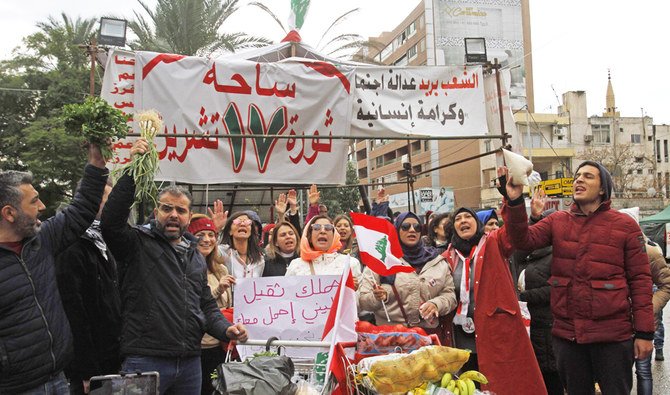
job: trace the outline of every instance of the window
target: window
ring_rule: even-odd
[[[424,27],[425,22],[424,15],[420,15],[422,16],[419,19],[419,27],[422,28]]]
[[[664,146],[664,160],[667,164],[669,159],[668,154],[668,140],[663,140]]]
[[[419,52],[425,52],[426,48],[426,42],[425,38],[421,40],[419,46]]]
[[[424,147],[424,151],[429,151],[430,149],[430,140],[425,140],[423,141]]]
[[[394,61],[394,65],[399,66],[404,66],[408,64],[408,60],[406,55],[404,55],[395,62]]]
[[[637,174],[641,175],[642,173],[643,175],[643,170],[641,169],[637,169]]]
[[[388,45],[381,51],[380,56],[382,61],[386,59],[391,54],[393,49],[392,46],[393,45]]]
[[[652,169],[648,169],[648,173],[649,175],[653,175],[654,174],[654,170]]]
[[[631,143],[636,144],[641,144],[641,135],[639,134],[631,134]]]
[[[538,133],[531,133],[530,136],[530,140],[529,142],[529,137],[527,133],[522,134],[523,146],[525,148],[531,147],[529,148],[540,148],[542,143],[542,139],[540,134]]]
[[[632,175],[633,173],[633,169],[628,169],[627,174]]]
[[[656,143],[656,159],[657,163],[661,163],[661,155],[660,140],[657,140]]]
[[[381,156],[375,158],[375,167],[378,168],[382,166],[383,166],[383,157]]]
[[[621,126],[619,129],[620,133],[623,133],[624,131],[624,130]]]
[[[415,45],[408,49],[407,56],[410,60],[411,59],[415,58],[417,55],[417,45]]]
[[[406,39],[412,36],[416,31],[416,21],[414,21],[407,27],[405,31],[405,35]]]
[[[594,143],[606,144],[610,142],[610,129],[609,125],[599,125],[595,124],[591,125],[593,136]]]

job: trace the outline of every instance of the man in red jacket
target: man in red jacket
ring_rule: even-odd
[[[553,244],[554,255],[551,266],[551,308],[554,316],[553,343],[560,377],[569,394],[593,394],[596,380],[605,394],[629,394],[632,387],[632,366],[634,359],[644,359],[651,353],[654,328],[650,270],[641,231],[632,218],[615,210],[610,210],[612,185],[611,174],[599,163],[587,160],[579,166],[574,176],[573,191],[574,202],[568,211],[557,212],[529,227],[523,196],[523,186],[508,178],[505,190],[507,195],[502,213],[512,245],[519,250],[533,250]],[[502,168],[499,173],[504,174],[507,170]]]

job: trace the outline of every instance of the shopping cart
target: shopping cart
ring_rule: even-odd
[[[338,376],[341,380],[343,378],[346,393],[350,395],[370,395],[375,393],[367,388],[365,388],[356,381],[357,369],[357,365],[359,361],[348,356],[347,349],[356,349],[356,342],[338,342],[335,346],[335,357],[341,363],[334,365],[342,370],[334,375]],[[430,337],[431,341],[431,345],[441,345],[439,339],[436,334],[431,334]],[[395,351],[402,352],[402,349],[399,348]]]
[[[308,358],[302,357],[290,357],[293,363],[295,369],[294,376],[294,380],[298,380],[302,379],[311,382],[323,382],[323,377],[325,376],[327,360],[327,353],[331,345],[329,342],[315,341],[281,340],[275,336],[267,340],[248,339],[243,345],[248,346],[265,346],[265,351],[274,351],[278,355],[284,354],[288,348],[295,347],[301,347],[318,348],[323,349],[324,353],[320,353],[315,357]],[[235,342],[231,342],[228,346],[226,356],[226,363],[231,361],[235,346]]]

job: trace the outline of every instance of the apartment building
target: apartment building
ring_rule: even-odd
[[[518,86],[524,86],[519,95],[524,100],[528,97],[532,100],[532,66],[529,54],[530,43],[528,1],[514,1],[456,2],[425,0],[420,3],[394,30],[369,39],[379,44],[378,49],[359,52],[359,60],[371,60],[385,65],[410,66],[460,64],[464,62],[463,37],[454,37],[452,32],[461,32],[470,37],[481,37],[500,31],[509,35],[511,25],[514,36],[490,41],[491,54],[512,63],[511,53],[524,58],[525,81],[518,81]],[[399,211],[413,209],[409,204],[408,190],[412,187],[415,191],[416,210],[420,213],[430,210],[451,210],[455,206],[478,207],[482,205],[482,197],[489,184],[484,182],[479,159],[472,159],[485,149],[500,147],[500,141],[460,140],[415,140],[405,141],[376,139],[355,142],[354,149],[359,179],[363,183],[382,184],[391,196],[391,208]],[[505,29],[473,30],[474,25],[489,26],[505,25]],[[454,7],[462,8],[463,12],[446,14],[447,3],[453,3]],[[407,171],[402,162],[411,169],[413,184],[407,184]],[[374,187],[370,187],[369,194],[374,197]],[[512,49],[504,50],[503,45],[512,45]],[[522,74],[518,66],[514,71]],[[526,31],[522,37],[517,33]]]

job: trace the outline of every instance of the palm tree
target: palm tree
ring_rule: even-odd
[[[30,68],[38,68],[43,70],[70,69],[78,69],[86,66],[88,61],[85,53],[76,45],[87,43],[94,34],[97,22],[95,18],[83,19],[79,17],[74,19],[61,12],[61,19],[50,15],[46,22],[38,22],[36,25],[40,30],[24,38],[24,44],[29,53],[16,53],[19,49],[15,50],[16,55],[13,63]]]
[[[129,44],[131,48],[138,50],[148,50],[188,55],[209,56],[213,53],[220,50],[227,50],[233,52],[239,49],[269,45],[271,41],[261,37],[250,36],[243,33],[219,33],[220,29],[231,15],[239,9],[239,0],[159,0],[153,10],[141,0],[137,0],[148,15],[148,19],[135,11],[136,20],[129,22],[129,26],[138,39]]]
[[[377,63],[373,60],[361,57],[362,49],[369,48],[377,49],[377,52],[383,49],[383,45],[374,41],[367,40],[362,35],[349,33],[337,35],[333,37],[331,33],[339,24],[343,22],[351,15],[359,11],[359,8],[354,8],[340,15],[327,27],[314,47],[317,51],[321,52],[328,56],[341,59],[352,59],[358,61],[369,63]],[[262,2],[258,1],[254,1],[248,4],[259,8],[269,15],[279,26],[286,34],[287,30],[274,12]],[[294,10],[294,13],[302,12],[301,18],[304,18],[304,14],[309,6],[309,0],[303,0],[292,2],[292,6],[297,5],[302,9],[299,11]],[[298,28],[302,27],[299,24]]]

